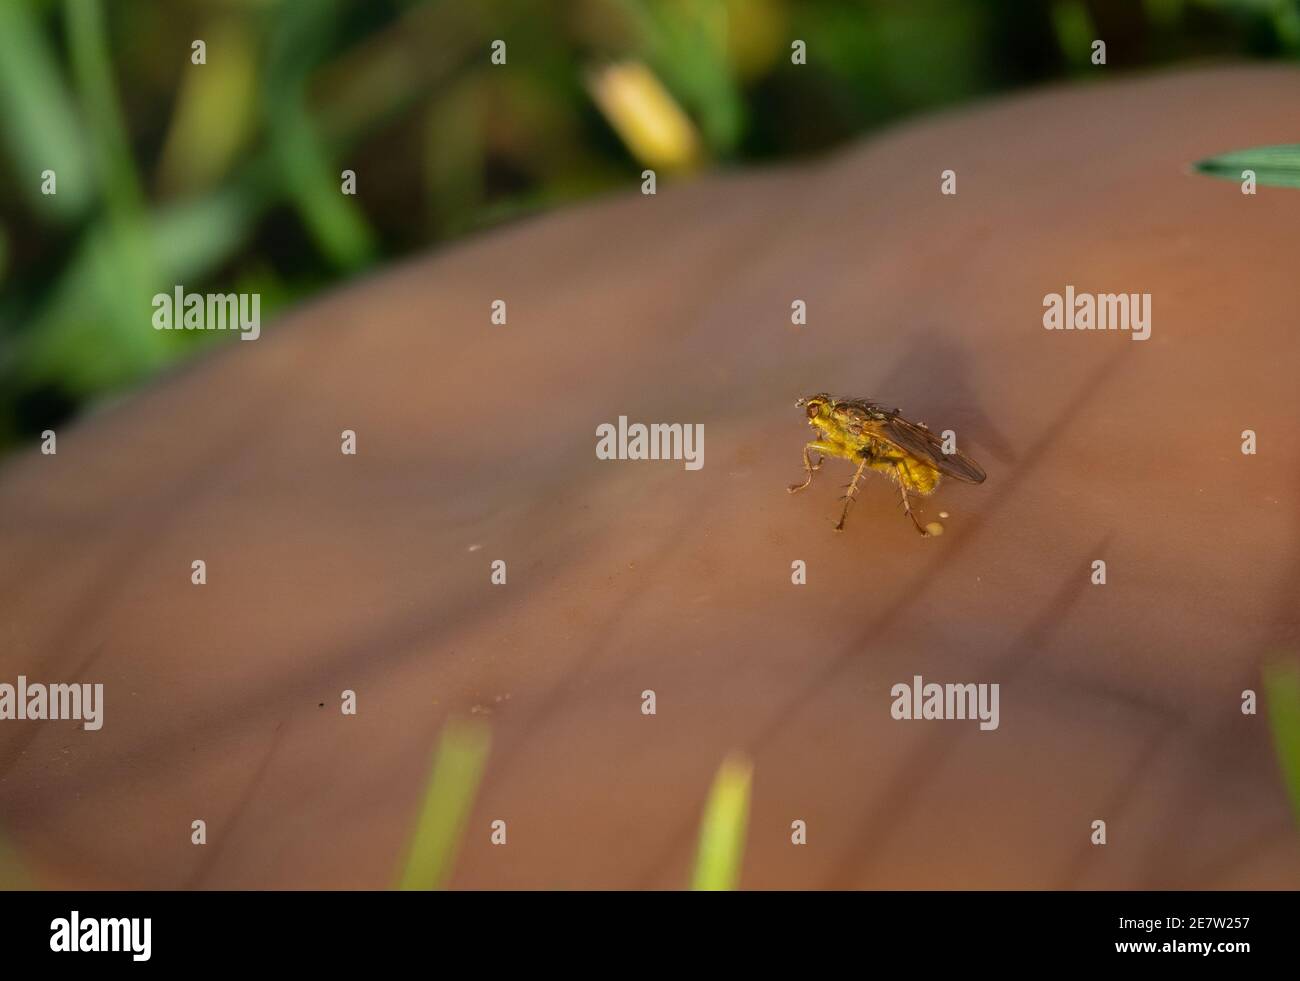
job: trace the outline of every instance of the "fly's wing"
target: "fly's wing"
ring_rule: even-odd
[[[928,429],[913,423],[896,414],[886,414],[886,418],[880,423],[880,436],[932,466],[942,474],[971,483],[982,483],[987,475],[977,463],[959,451],[949,454],[943,453],[942,440]]]

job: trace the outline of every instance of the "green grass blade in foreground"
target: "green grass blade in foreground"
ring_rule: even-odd
[[[1279,761],[1296,820],[1300,825],[1300,665],[1276,663],[1264,669],[1264,682],[1267,716]]]
[[[732,756],[723,761],[713,782],[700,831],[699,845],[691,887],[696,890],[732,890],[738,881],[746,836],[753,765],[744,757]]]
[[[1195,170],[1210,176],[1239,182],[1243,180],[1243,170],[1254,171],[1258,185],[1300,188],[1300,144],[1260,147],[1230,152],[1195,163]]]
[[[26,891],[35,888],[16,852],[4,835],[0,833],[0,891]]]
[[[440,888],[450,875],[465,824],[473,805],[490,745],[490,734],[485,724],[452,720],[445,726],[440,740],[407,860],[399,885],[402,890],[427,890]]]

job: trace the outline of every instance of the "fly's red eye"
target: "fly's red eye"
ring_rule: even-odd
[[[807,415],[809,419],[816,418],[819,408],[819,404],[815,403],[809,403],[806,407]]]

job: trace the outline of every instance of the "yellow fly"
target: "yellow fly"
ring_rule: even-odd
[[[912,513],[908,491],[923,496],[931,494],[937,487],[942,474],[971,483],[982,483],[987,476],[980,466],[960,452],[945,453],[943,441],[922,424],[910,422],[893,409],[887,409],[866,399],[837,399],[823,393],[798,399],[796,406],[806,410],[809,425],[817,432],[818,438],[806,444],[803,451],[805,480],[788,488],[792,494],[809,486],[814,472],[821,468],[825,456],[839,457],[859,464],[845,496],[844,508],[835,530],[842,530],[862,473],[869,468],[883,474],[899,485],[904,509],[922,537],[930,534]],[[811,461],[810,450],[820,454],[816,465]]]

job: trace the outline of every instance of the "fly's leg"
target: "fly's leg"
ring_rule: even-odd
[[[896,463],[895,466],[897,471],[903,507],[907,515],[911,520],[919,533],[924,537],[928,537],[928,533],[918,520],[911,510],[907,492],[906,477],[905,471],[900,463]]]
[[[851,504],[854,498],[859,480],[869,461],[870,460],[864,456],[849,486],[846,494],[844,507],[839,521],[835,527],[835,531],[842,531],[844,527],[845,521]]]
[[[833,448],[822,442],[815,441],[806,444],[803,450],[803,460],[806,476],[804,483],[787,486],[790,493],[795,493],[809,486],[814,472],[820,469],[824,461],[824,456],[819,455],[818,462],[814,465],[811,461],[809,450],[816,449],[821,455],[830,452]]]

